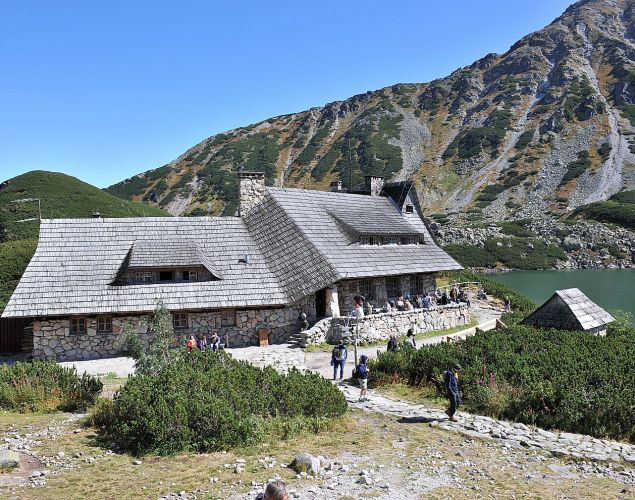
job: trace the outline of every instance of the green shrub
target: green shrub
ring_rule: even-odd
[[[531,141],[535,133],[535,128],[527,130],[520,135],[514,147],[519,150],[525,148]]]
[[[67,411],[84,410],[94,402],[104,385],[97,378],[83,374],[80,378],[74,368],[65,368],[53,362],[34,361],[27,363],[18,362],[12,365],[0,365],[0,409],[8,411],[23,412],[47,412],[59,410]]]
[[[441,373],[457,361],[463,366],[460,381],[466,409],[494,417],[513,420],[544,427],[588,434],[603,438],[635,440],[635,419],[632,406],[635,395],[635,376],[632,353],[635,348],[635,328],[620,320],[609,326],[607,337],[597,337],[584,332],[545,330],[518,325],[501,330],[493,330],[470,337],[460,344],[447,344],[423,347],[416,351],[402,355],[391,353],[381,354],[371,367],[371,384],[404,381],[414,385],[436,386],[442,392]]]
[[[335,386],[317,374],[292,371],[287,375],[281,375],[272,368],[261,369],[233,359],[228,354],[196,351],[188,355],[180,351],[178,357],[153,375],[137,375],[130,378],[114,399],[112,422],[106,426],[106,435],[123,449],[138,454],[150,452],[168,454],[180,451],[213,451],[260,442],[272,434],[281,437],[295,433],[302,429],[322,428],[328,420],[343,414],[347,406],[343,395]]]
[[[560,183],[561,186],[572,180],[577,178],[583,174],[591,165],[591,160],[590,160],[588,151],[579,151],[577,160],[570,162],[567,166],[567,171],[562,179]]]

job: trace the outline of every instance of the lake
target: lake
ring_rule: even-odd
[[[635,269],[592,269],[588,270],[540,271],[523,271],[491,274],[487,276],[515,289],[532,298],[539,306],[552,295],[556,289],[578,288],[592,300],[610,312],[618,310],[629,312],[635,317]]]

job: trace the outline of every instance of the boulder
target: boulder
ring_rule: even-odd
[[[0,468],[6,469],[15,468],[19,466],[19,456],[17,452],[10,450],[0,450]]]
[[[308,453],[301,453],[296,455],[293,460],[289,466],[292,469],[297,473],[303,473],[301,472],[309,473],[317,477],[320,469],[320,463],[319,459],[315,457]]]

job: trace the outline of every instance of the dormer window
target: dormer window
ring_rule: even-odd
[[[148,271],[139,271],[141,272],[136,272],[135,278],[136,282],[141,283],[151,283],[152,281],[152,272]]]
[[[198,279],[198,272],[195,270],[184,270],[186,271],[182,271],[182,280],[185,281],[197,281]]]
[[[414,214],[414,206],[410,204],[407,204],[405,207],[405,213],[408,214]]]
[[[169,270],[171,271],[160,271],[159,274],[159,281],[163,282],[170,281],[174,281],[174,271]]]
[[[384,237],[383,240],[383,244],[386,245],[398,245],[399,243],[399,237],[395,236],[390,236],[388,237]]]

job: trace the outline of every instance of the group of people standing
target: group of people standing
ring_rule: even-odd
[[[187,352],[189,353],[193,350],[199,349],[202,352],[210,348],[213,351],[217,351],[221,346],[221,341],[219,336],[215,332],[209,339],[204,334],[198,341],[193,334],[187,342]]]

